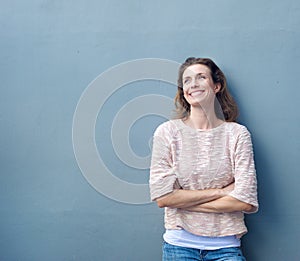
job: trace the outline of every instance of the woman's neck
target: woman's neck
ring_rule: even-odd
[[[223,121],[217,117],[214,111],[215,110],[211,110],[205,111],[203,108],[199,107],[193,108],[195,107],[191,107],[190,115],[189,115],[185,121],[185,125],[186,124],[191,127],[197,129],[211,129],[216,127],[220,125]]]

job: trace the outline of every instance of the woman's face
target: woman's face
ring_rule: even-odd
[[[200,64],[196,64],[188,67],[183,73],[183,88],[184,96],[188,103],[192,106],[201,106],[209,104],[213,104],[214,99],[216,94],[220,89],[220,84],[215,84],[212,79],[210,70],[207,66]]]

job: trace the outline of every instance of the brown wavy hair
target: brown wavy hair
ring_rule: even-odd
[[[178,88],[177,93],[175,97],[175,105],[176,109],[175,114],[175,118],[180,118],[180,119],[188,117],[190,113],[190,104],[186,100],[184,96],[183,87],[183,73],[189,66],[197,64],[201,64],[207,66],[210,70],[212,79],[215,84],[220,83],[221,87],[219,92],[216,93],[215,108],[216,116],[220,119],[224,120],[228,122],[236,122],[238,115],[238,107],[236,103],[230,93],[227,87],[226,78],[224,74],[220,69],[211,59],[207,58],[202,58],[188,57],[184,63],[180,66],[178,76]]]

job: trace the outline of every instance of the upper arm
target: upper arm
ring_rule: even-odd
[[[151,198],[153,200],[162,199],[161,197],[170,193],[174,190],[174,185],[177,178],[176,173],[174,167],[174,152],[172,148],[172,139],[169,132],[163,127],[165,126],[160,126],[155,133],[153,139],[152,154],[150,170],[150,177],[149,182]]]

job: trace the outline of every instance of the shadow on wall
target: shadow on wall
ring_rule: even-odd
[[[270,245],[269,231],[276,229],[278,235],[282,235],[284,233],[281,229],[285,226],[278,225],[283,223],[280,207],[276,202],[280,202],[279,197],[281,197],[280,193],[278,193],[274,180],[274,164],[272,164],[272,160],[268,157],[269,153],[263,138],[261,135],[256,135],[255,126],[250,126],[245,124],[251,133],[254,151],[255,162],[256,166],[258,185],[258,190],[259,210],[256,214],[245,215],[246,223],[249,231],[243,238],[243,250],[247,260],[262,260],[262,257],[258,254],[266,252]]]
[[[274,168],[274,159],[270,157],[270,148],[262,133],[265,133],[262,128],[266,128],[266,126],[255,126],[256,120],[255,115],[252,115],[249,107],[245,108],[244,109],[242,101],[246,99],[245,97],[239,97],[239,89],[233,80],[227,78],[229,89],[238,104],[240,115],[238,122],[246,126],[249,130],[251,134],[253,145],[257,175],[258,185],[258,190],[259,210],[256,214],[245,215],[246,222],[248,229],[248,233],[243,238],[242,247],[247,260],[263,260],[263,257],[259,256],[259,253],[266,253],[270,247],[270,231],[276,229],[277,235],[283,235],[285,231],[282,231],[284,226],[280,225],[284,222],[279,204],[281,195],[276,187],[277,182],[274,180],[276,171]]]

